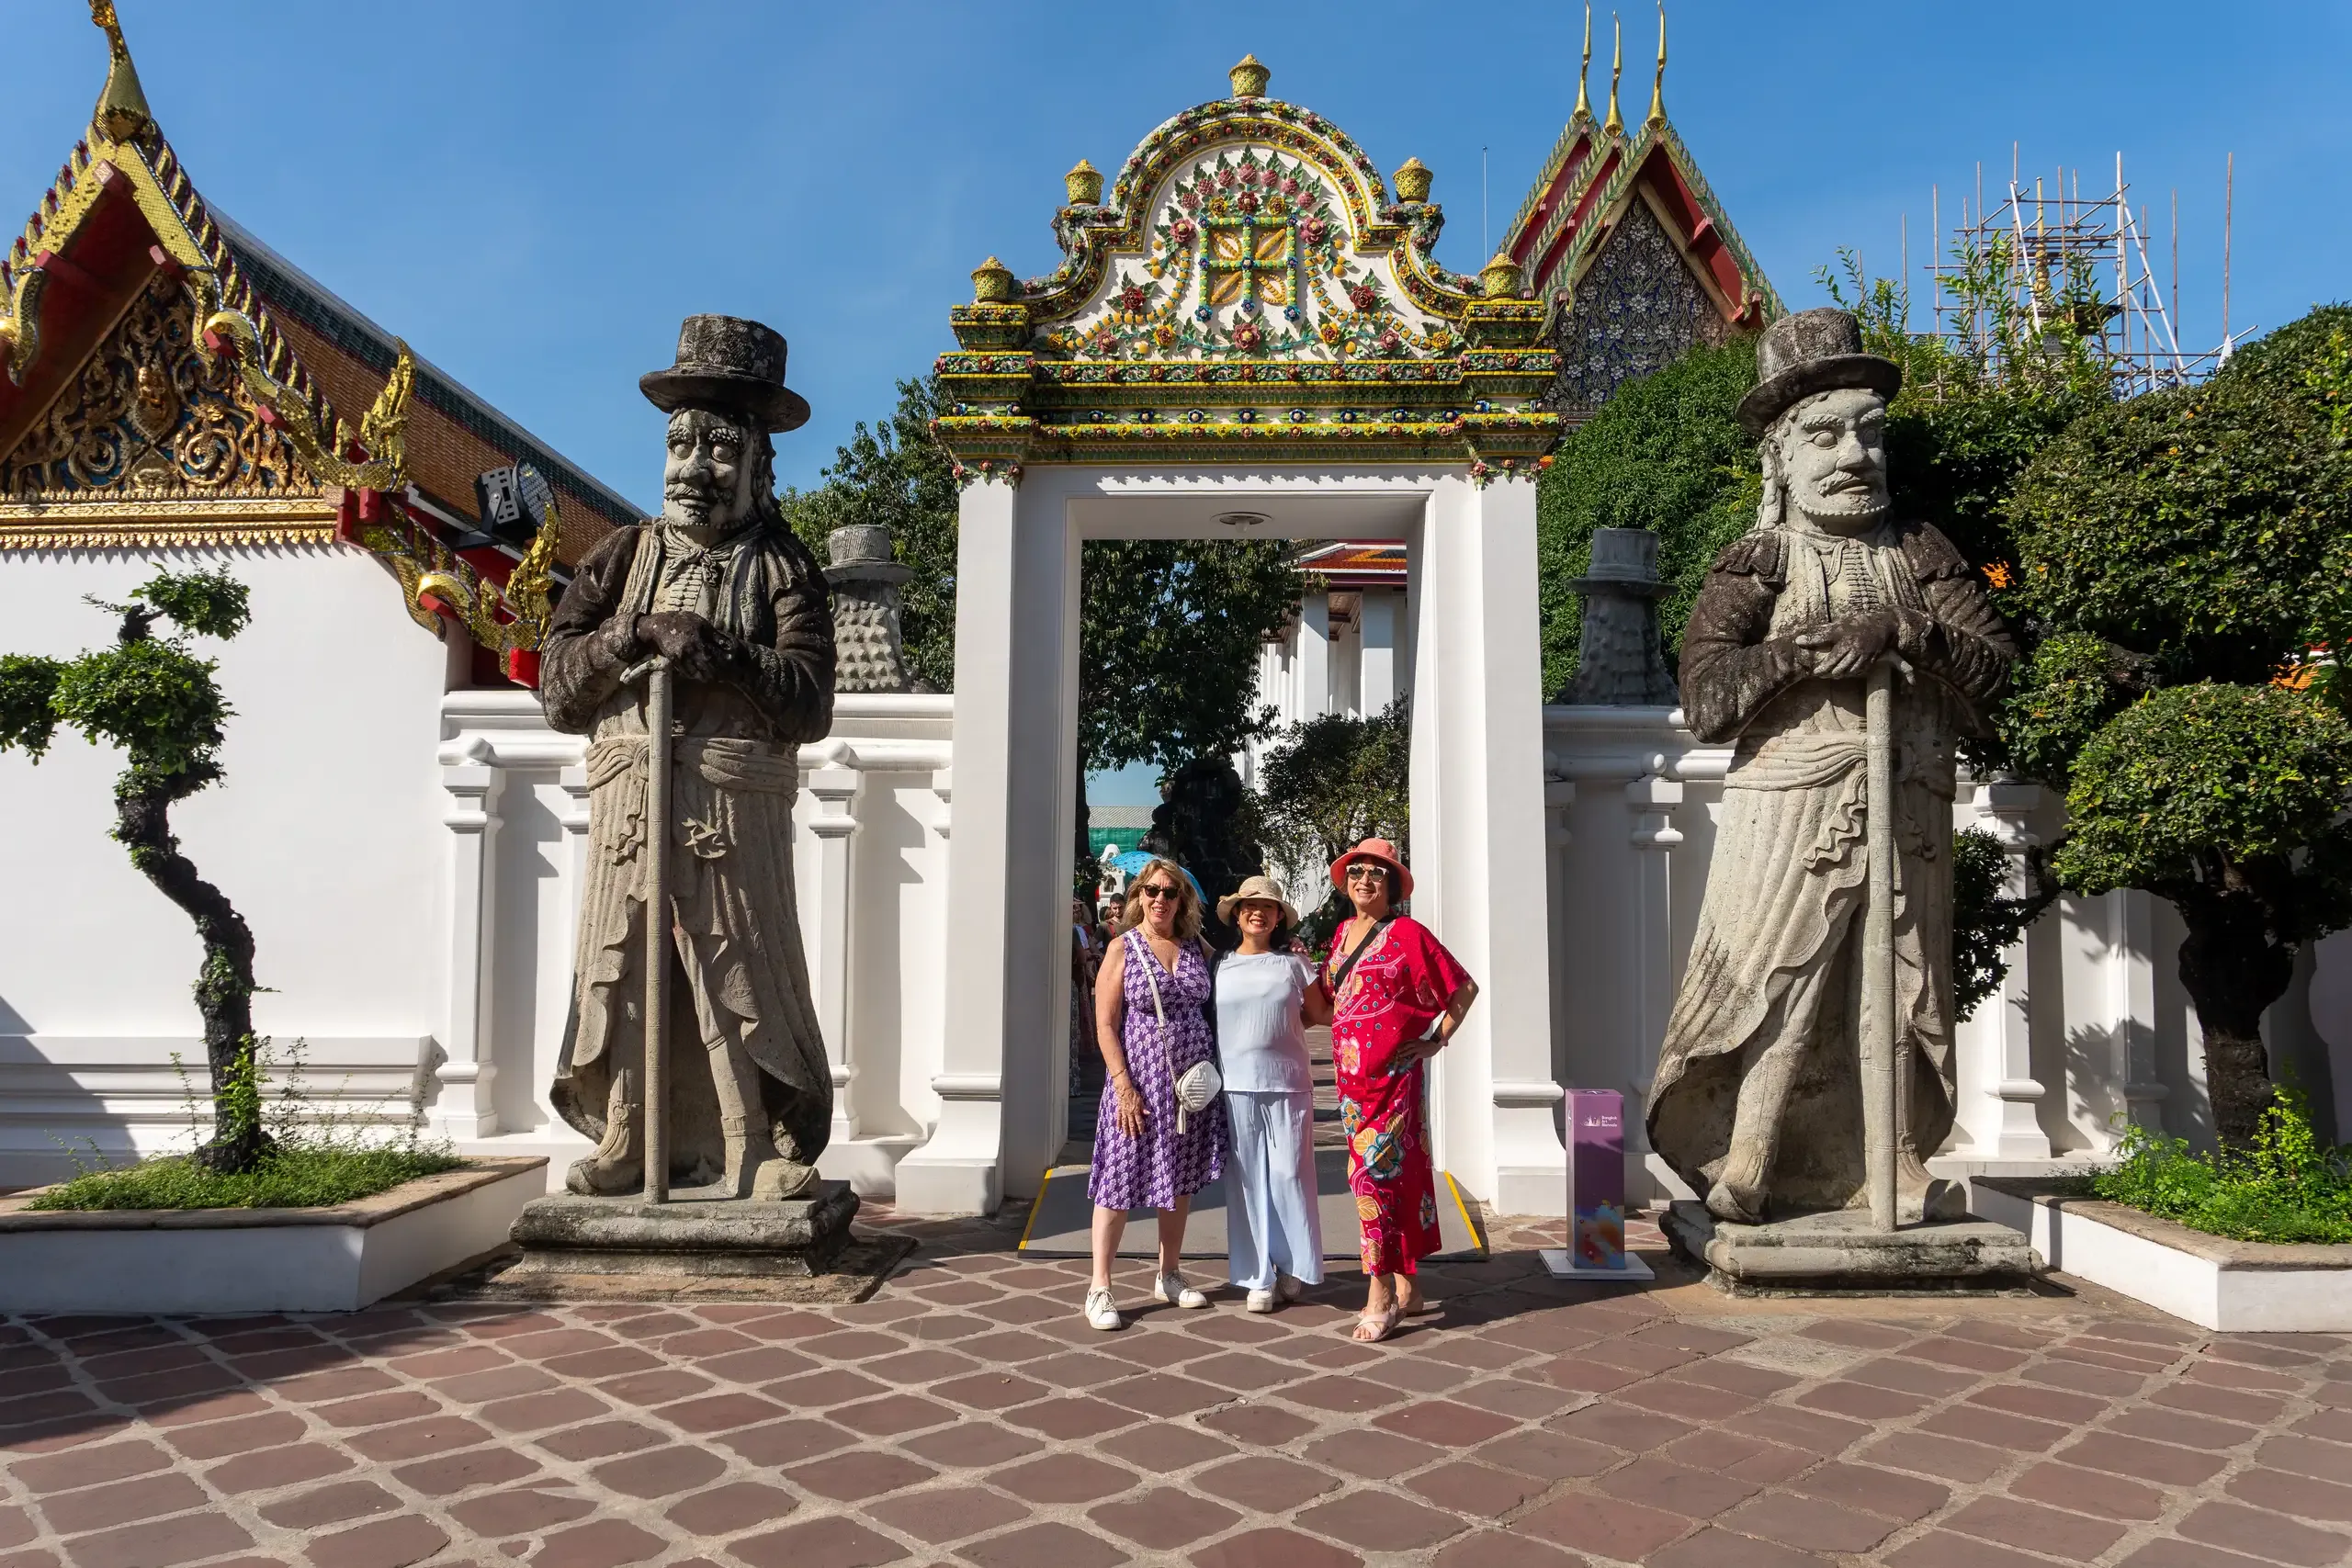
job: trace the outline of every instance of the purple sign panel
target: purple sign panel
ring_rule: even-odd
[[[1623,1216],[1624,1190],[1623,1097],[1617,1090],[1571,1089],[1566,1093],[1566,1116],[1569,1138],[1569,1203],[1572,1256],[1579,1268],[1619,1269],[1625,1268]]]

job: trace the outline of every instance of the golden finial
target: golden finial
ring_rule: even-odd
[[[152,116],[117,17],[113,0],[90,0],[91,20],[108,37],[110,69],[94,113],[94,122],[111,141],[127,141],[152,124]]]
[[[1519,297],[1521,289],[1521,270],[1515,260],[1505,250],[1498,250],[1495,255],[1479,272],[1483,296],[1487,299],[1508,299]]]
[[[1000,303],[1011,301],[1014,298],[1016,280],[1014,274],[992,254],[982,265],[971,274],[975,290],[975,301],[980,303]]]
[[[1604,130],[1612,135],[1622,135],[1624,126],[1619,106],[1619,80],[1622,74],[1623,59],[1622,36],[1622,20],[1612,12],[1612,26],[1614,36],[1612,69],[1608,112],[1603,126]]]
[[[1579,77],[1578,93],[1571,122],[1590,120],[1591,116],[1587,80],[1589,75],[1591,54],[1591,7],[1589,0],[1585,8],[1583,51]]]
[[[1104,178],[1086,159],[1082,158],[1065,176],[1065,184],[1069,206],[1092,205],[1100,202]]]
[[[1250,54],[1231,68],[1229,73],[1233,99],[1262,98],[1270,81],[1271,71],[1256,60],[1253,54]]]
[[[1652,99],[1645,123],[1645,130],[1654,130],[1663,128],[1667,122],[1662,96],[1662,81],[1667,61],[1666,15],[1661,1],[1658,6],[1659,29],[1657,53]]]
[[[1395,173],[1394,179],[1397,198],[1400,203],[1419,203],[1427,201],[1433,179],[1433,172],[1421,164],[1417,157],[1412,157]]]

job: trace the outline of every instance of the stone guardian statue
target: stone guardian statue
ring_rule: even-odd
[[[1892,706],[1894,1185],[1898,1217],[1912,1223],[1943,1206],[1924,1165],[1952,1124],[1951,853],[1956,738],[1980,732],[2017,650],[1969,564],[1934,526],[1891,517],[1883,428],[1901,368],[1863,350],[1851,315],[1825,308],[1780,318],[1759,344],[1759,383],[1738,405],[1741,423],[1760,439],[1765,491],[1756,527],[1716,558],[1684,634],[1679,686],[1691,731],[1704,743],[1734,743],[1709,879],[1685,975],[1668,1024],[1646,1111],[1650,1145],[1723,1221],[1740,1224],[1866,1204],[1860,1043],[1867,872],[1866,682],[1883,659],[1895,660]]]
[[[808,403],[784,386],[786,340],[755,321],[701,314],[684,320],[674,366],[642,377],[642,392],[669,416],[662,516],[608,536],[582,560],[553,619],[543,649],[541,700],[555,729],[589,735],[590,851],[577,945],[574,1003],[550,1097],[566,1122],[600,1144],[568,1173],[575,1194],[634,1194],[643,1181],[647,835],[666,834],[668,908],[653,916],[671,929],[665,1059],[667,1163],[672,1179],[716,1197],[787,1199],[813,1192],[831,1117],[831,1077],[811,1001],[795,897],[792,849],[798,747],[831,728],[835,664],[833,623],[823,570],[781,519],[774,495],[772,436],[807,420]],[[646,669],[658,654],[671,670],[670,822],[647,821]]]

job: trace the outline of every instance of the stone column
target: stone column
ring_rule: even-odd
[[[1669,591],[1657,573],[1657,536],[1646,529],[1601,528],[1593,535],[1588,573],[1568,585],[1584,597],[1577,673],[1556,701],[1571,704],[1671,707],[1679,702],[1678,686],[1665,664],[1655,601]]]
[[[2118,888],[2103,896],[2107,927],[2110,1068],[2127,1123],[2163,1132],[2162,1104],[2170,1090],[2161,1080],[2156,1067],[2154,915],[2152,896],[2141,890]]]
[[[1367,588],[1363,593],[1361,697],[1363,712],[1368,717],[1385,711],[1400,693],[1397,645],[1399,595],[1385,589]]]
[[[912,688],[905,664],[898,587],[912,575],[912,569],[895,562],[890,532],[885,525],[858,525],[835,529],[827,536],[831,563],[824,571],[831,592],[836,643],[836,691],[852,693],[904,692]]]
[[[814,1009],[827,1048],[833,1087],[833,1113],[830,1142],[843,1145],[858,1135],[853,1040],[853,841],[859,826],[854,807],[864,775],[853,765],[854,758],[840,754],[803,774],[803,784],[814,805],[806,823],[814,838],[815,887],[803,889],[803,909],[815,917],[806,921]],[[827,745],[846,754],[848,747],[836,740]]]
[[[441,784],[448,797],[443,822],[450,830],[447,864],[450,893],[447,1004],[432,1100],[425,1111],[433,1134],[453,1140],[481,1139],[499,1131],[492,1089],[497,1069],[487,1050],[489,1021],[492,1017],[496,885],[493,852],[497,827],[497,796],[505,775],[493,762],[491,743],[479,738],[442,758]]]
[[[1303,722],[1331,712],[1330,635],[1328,595],[1321,593],[1306,594],[1301,604],[1295,668],[1300,697],[1296,721]]]

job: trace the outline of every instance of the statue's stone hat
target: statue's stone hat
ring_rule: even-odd
[[[1760,438],[1779,416],[1796,402],[1816,392],[1843,388],[1869,389],[1890,400],[1901,386],[1902,370],[1893,360],[1863,351],[1860,325],[1851,312],[1833,308],[1821,308],[1781,316],[1766,328],[1758,345],[1758,383],[1738,403],[1736,416],[1749,434]]]
[[[787,355],[787,341],[773,329],[752,320],[714,314],[686,316],[681,327],[675,365],[640,377],[640,390],[658,407],[672,413],[682,408],[701,408],[741,415],[759,422],[765,430],[775,434],[797,428],[809,418],[809,406],[801,396],[784,386]]]

